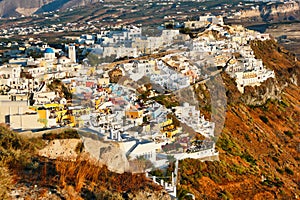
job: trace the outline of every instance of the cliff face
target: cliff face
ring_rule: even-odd
[[[273,69],[276,75],[276,79],[269,79],[261,84],[260,86],[251,87],[249,86],[245,87],[245,92],[242,96],[236,89],[235,82],[228,75],[224,74],[222,75],[225,82],[227,86],[227,96],[229,104],[242,103],[252,106],[260,106],[265,104],[269,100],[281,100],[282,95],[285,89],[291,85],[299,86],[300,80],[300,73],[299,62],[295,56],[295,55],[289,52],[282,47],[277,44],[274,40],[264,41],[265,42],[257,41],[252,42],[251,46],[254,51],[256,58],[261,59],[268,69]]]
[[[270,11],[270,15],[279,15],[283,13],[290,13],[299,12],[300,8],[299,7],[299,2],[289,2],[282,4],[278,5],[274,5],[269,9]]]
[[[286,87],[288,87],[291,85],[299,86],[298,84],[300,80],[300,74],[299,63],[294,55],[287,51],[282,47],[275,42],[271,40],[270,41],[262,42],[257,41],[252,43],[252,48],[254,51],[257,58],[262,59],[265,65],[270,69],[274,70],[277,78],[268,80],[258,87],[247,87],[245,95],[242,98],[247,105],[261,105],[265,104],[267,100],[281,100],[281,96]]]
[[[250,87],[246,88],[245,93],[241,94],[236,90],[235,82],[224,73],[223,76],[227,91],[228,103],[226,115],[226,121],[221,135],[217,142],[217,147],[220,153],[220,162],[201,162],[197,160],[185,160],[180,163],[180,185],[179,194],[183,194],[187,192],[193,193],[197,199],[293,199],[299,198],[300,188],[299,166],[300,162],[300,89],[299,85],[300,75],[300,63],[295,59],[294,55],[288,52],[273,41],[266,41],[264,42],[253,42],[252,47],[257,58],[261,58],[267,67],[274,70],[276,74],[276,80],[270,79],[260,86],[255,88]]]
[[[241,11],[240,19],[241,18],[249,18],[249,17],[251,18],[256,17],[260,17],[261,14],[259,8],[254,8],[256,9],[246,10]]]
[[[245,10],[241,11],[241,15],[238,17],[242,19],[251,18],[255,18],[258,20],[268,21],[271,20],[293,20],[299,18],[300,4],[299,2],[289,2],[285,3],[272,5],[263,5],[250,10]]]

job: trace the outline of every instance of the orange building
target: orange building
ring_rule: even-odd
[[[137,119],[142,117],[143,115],[143,110],[139,110],[134,108],[132,109],[130,109],[125,112],[127,118],[133,119]]]

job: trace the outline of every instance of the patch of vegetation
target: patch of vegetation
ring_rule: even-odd
[[[1,163],[0,168],[0,199],[7,199],[9,198],[8,193],[12,185],[13,181],[12,177],[7,166]]]
[[[26,168],[32,164],[32,160],[34,156],[35,149],[39,148],[28,139],[24,138],[13,132],[9,128],[2,124],[0,124],[0,199],[8,199],[8,193],[10,189],[13,184],[13,174],[18,172]]]
[[[277,163],[278,163],[279,159],[277,157],[273,156],[272,155],[272,160]]]
[[[76,147],[75,150],[76,153],[79,154],[83,152],[84,148],[84,143],[83,142],[79,142]]]
[[[273,186],[278,187],[282,187],[284,183],[278,178],[276,178],[273,180],[267,179],[260,183],[262,184],[269,187],[275,187]]]
[[[276,168],[276,171],[281,174],[285,173],[283,172],[285,171],[279,168]]]
[[[251,140],[248,134],[246,132],[244,135],[245,139],[249,142],[251,142]]]
[[[220,138],[219,138],[217,142],[217,146],[221,148],[228,153],[235,156],[239,156],[242,155],[240,147],[235,141],[226,134],[222,134]]]
[[[284,131],[284,134],[291,138],[293,138],[293,133],[290,131]]]
[[[122,77],[122,70],[116,68],[116,69],[109,71],[109,74],[108,72],[110,79],[110,81],[113,83],[118,83],[119,81]]]
[[[55,91],[59,92],[60,95],[64,97],[68,100],[72,99],[72,93],[70,91],[61,80],[57,79],[54,79],[51,83],[47,85],[47,89],[48,87],[50,91]]]
[[[265,116],[260,115],[259,117],[263,122],[267,124],[269,121],[267,117]]]
[[[285,167],[285,172],[290,175],[294,175],[294,171],[288,167]]]
[[[240,157],[252,165],[256,165],[256,161],[252,155],[246,151],[246,152],[241,155]]]
[[[241,175],[245,173],[246,171],[247,173],[247,169],[241,165],[236,164],[232,164],[231,166],[230,164],[230,168],[231,172],[233,172],[239,175]]]
[[[233,199],[233,197],[231,193],[229,191],[225,190],[222,190],[217,193],[219,198],[224,200],[228,200]]]
[[[190,191],[181,187],[180,187],[178,191],[177,192],[177,196],[179,200],[191,200],[193,199]]]
[[[283,99],[279,101],[280,105],[281,105],[285,108],[289,107],[290,106],[289,103],[288,103],[284,100]]]
[[[191,29],[187,27],[186,28],[182,28],[178,31],[180,31],[180,33],[185,34],[190,34],[191,33]]]
[[[179,106],[179,103],[174,95],[162,95],[154,97],[152,99],[161,104],[165,106],[167,107],[165,108],[170,108],[174,107]]]
[[[258,108],[265,112],[269,110],[270,104],[274,103],[275,100],[268,99],[264,104],[260,105],[250,105],[248,106],[252,109]]]
[[[153,176],[159,177],[163,177],[164,176],[164,172],[160,169],[155,169],[149,173]]]
[[[78,130],[70,129],[66,129],[61,132],[55,133],[57,132],[52,132],[43,134],[42,137],[45,140],[63,139],[80,139],[80,137],[77,131]]]

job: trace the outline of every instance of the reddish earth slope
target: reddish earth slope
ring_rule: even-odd
[[[274,41],[267,41],[265,42],[253,42],[252,47],[257,58],[261,58],[267,67],[274,70],[276,74],[277,80],[269,80],[261,86],[256,88],[248,87],[243,95],[239,94],[234,85],[234,81],[224,74],[223,77],[227,87],[228,104],[225,125],[222,134],[218,140],[217,144],[220,155],[220,161],[210,162],[202,162],[195,160],[185,160],[180,163],[180,184],[179,197],[189,192],[193,193],[197,199],[295,199],[300,198],[300,172],[299,170],[300,158],[300,64],[293,55],[277,45]]]

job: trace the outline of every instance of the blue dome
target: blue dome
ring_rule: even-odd
[[[55,53],[53,49],[51,48],[46,48],[44,52],[45,53]]]

